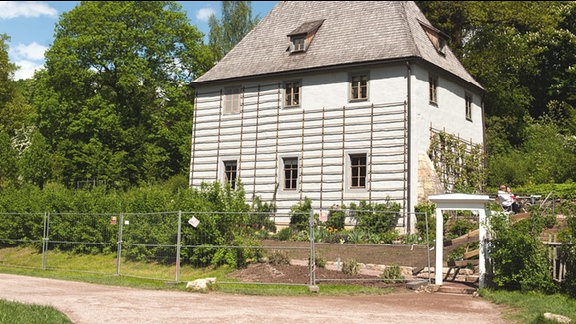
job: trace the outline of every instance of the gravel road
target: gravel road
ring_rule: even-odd
[[[15,301],[31,304],[50,305],[66,314],[76,324],[114,323],[274,323],[403,323],[459,323],[473,324],[479,323],[502,324],[502,308],[478,297],[454,294],[418,292],[410,290],[383,296],[341,296],[335,297],[319,296],[288,297],[266,296],[249,296],[212,292],[206,293],[136,289],[24,276],[0,274],[0,299]]]

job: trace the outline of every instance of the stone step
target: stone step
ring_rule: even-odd
[[[474,294],[477,290],[476,288],[468,287],[450,286],[446,285],[442,285],[438,288],[438,292],[443,293],[461,294],[470,295]]]

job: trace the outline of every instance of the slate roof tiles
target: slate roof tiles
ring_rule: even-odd
[[[422,59],[447,71],[457,77],[478,87],[482,88],[465,69],[450,50],[446,48],[445,55],[439,54],[422,27],[421,23],[432,26],[414,2],[410,1],[281,1],[224,58],[210,70],[194,81],[193,86],[200,83],[249,78],[319,69],[334,68],[354,64],[368,64],[407,59]],[[322,24],[316,33],[311,44],[304,53],[290,53],[287,49],[290,44],[290,34],[306,23],[323,20]]]

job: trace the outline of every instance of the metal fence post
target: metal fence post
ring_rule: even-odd
[[[116,271],[116,275],[120,275],[121,256],[122,244],[122,237],[123,225],[124,221],[123,220],[123,213],[120,213],[119,220],[118,238],[117,243],[117,258]]]
[[[49,224],[49,213],[45,212],[44,213],[44,218],[42,244],[42,269],[46,271],[46,265],[47,259],[46,261],[47,256],[48,244]]]
[[[313,209],[310,210],[309,221],[310,227],[309,231],[310,249],[309,264],[309,268],[310,286],[314,286],[316,285],[315,278],[315,255],[314,232],[315,229],[314,224],[314,213]]]
[[[182,212],[180,209],[178,212],[177,238],[176,261],[176,282],[180,282],[180,262],[181,242],[181,224]]]

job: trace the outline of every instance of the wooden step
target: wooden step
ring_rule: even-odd
[[[475,288],[473,288],[465,286],[455,286],[441,285],[438,290],[438,292],[443,293],[462,294],[469,295],[473,294],[478,290]]]

